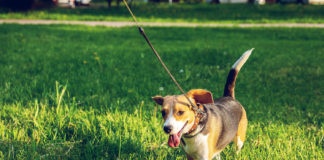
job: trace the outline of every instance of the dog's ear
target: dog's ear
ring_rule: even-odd
[[[212,93],[206,90],[200,89],[192,89],[194,90],[190,90],[187,94],[187,96],[193,98],[196,102],[197,103],[205,104],[214,103],[213,96],[212,98]]]
[[[162,96],[155,96],[151,98],[158,104],[161,105],[163,105],[164,99]]]

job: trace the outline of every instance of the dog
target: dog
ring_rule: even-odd
[[[169,135],[168,145],[173,148],[177,147],[181,144],[187,156],[187,160],[196,160],[211,159],[215,158],[220,159],[220,153],[232,140],[236,145],[236,152],[238,153],[241,149],[245,140],[247,127],[248,122],[246,112],[242,105],[236,100],[234,91],[236,79],[239,72],[244,63],[247,61],[253,50],[252,49],[245,52],[234,64],[229,72],[222,97],[214,100],[211,92],[203,89],[193,89],[185,94],[179,95],[170,95],[163,97],[158,95],[151,98],[158,104],[162,106],[161,114],[164,120],[163,129],[165,133]]]

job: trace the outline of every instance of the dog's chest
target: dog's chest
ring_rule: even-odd
[[[208,159],[209,152],[208,145],[208,135],[199,134],[194,137],[190,138],[184,138],[184,140],[185,144],[182,145],[184,150],[191,158],[196,159]]]

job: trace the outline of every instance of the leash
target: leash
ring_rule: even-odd
[[[175,83],[178,88],[189,102],[192,107],[192,108],[196,113],[200,113],[202,112],[198,107],[198,106],[193,103],[192,102],[186,94],[185,92],[177,81],[172,74],[168,68],[163,61],[158,52],[157,52],[147,36],[144,30],[139,24],[136,18],[126,1],[127,0],[123,0],[123,2],[131,15],[136,25],[139,30],[140,34],[143,36],[147,43],[150,47],[161,64],[174,83]]]

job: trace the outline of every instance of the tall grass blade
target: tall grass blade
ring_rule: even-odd
[[[56,107],[57,113],[58,115],[61,109],[61,104],[63,100],[63,97],[66,91],[67,87],[67,85],[64,85],[63,87],[59,84],[60,83],[56,81],[55,85],[56,87]]]

